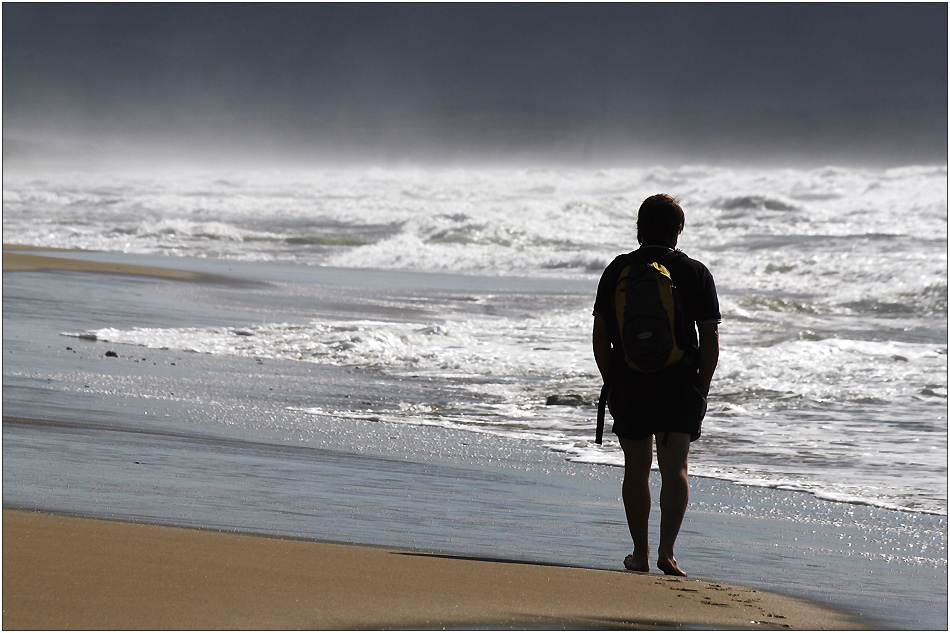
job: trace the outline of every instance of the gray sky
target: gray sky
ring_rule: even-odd
[[[179,155],[241,155],[290,160],[343,157],[358,159],[559,159],[582,162],[718,161],[947,162],[947,4],[352,4],[3,4],[3,112],[5,156],[63,139],[100,148],[160,149]]]

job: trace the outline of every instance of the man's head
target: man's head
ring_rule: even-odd
[[[679,235],[683,230],[685,222],[684,212],[676,200],[667,194],[657,194],[646,199],[639,208],[637,223],[637,239],[640,244],[655,245],[662,245],[675,247]]]

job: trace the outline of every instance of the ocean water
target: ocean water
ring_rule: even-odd
[[[635,212],[644,197],[662,191],[678,197],[687,213],[679,248],[708,265],[716,279],[723,314],[722,351],[701,440],[692,446],[692,473],[750,486],[806,492],[824,500],[946,516],[947,512],[947,171],[945,166],[892,169],[731,169],[685,166],[653,169],[391,169],[128,174],[52,173],[3,175],[3,242],[175,257],[179,256],[349,270],[354,283],[339,289],[339,302],[362,308],[310,313],[297,302],[276,305],[256,322],[183,323],[177,327],[104,323],[92,329],[62,331],[64,343],[79,338],[148,348],[358,369],[389,380],[422,380],[445,387],[441,399],[357,399],[312,405],[304,400],[275,404],[318,426],[326,417],[370,423],[444,427],[534,442],[567,460],[620,466],[620,448],[609,433],[602,447],[592,443],[599,379],[590,350],[591,309],[599,273],[616,254],[635,248]],[[385,290],[384,278],[404,271],[462,274],[474,280],[464,292]],[[274,301],[309,290],[284,279]],[[577,406],[548,406],[548,396],[577,394]],[[202,290],[222,305],[241,302],[239,294]],[[271,419],[261,419],[260,433],[272,434]],[[294,431],[306,443],[306,424]]]

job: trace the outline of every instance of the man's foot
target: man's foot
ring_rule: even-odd
[[[688,575],[678,567],[677,562],[674,558],[667,560],[657,560],[657,567],[667,575],[686,577]]]
[[[628,554],[623,561],[624,566],[627,570],[642,573],[646,573],[650,571],[649,563],[645,561],[638,561],[633,554]]]

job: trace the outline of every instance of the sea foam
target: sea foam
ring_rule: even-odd
[[[338,414],[530,434],[570,459],[619,464],[616,445],[591,445],[593,407],[546,406],[547,395],[574,392],[596,400],[600,380],[590,354],[590,313],[598,274],[617,254],[635,248],[635,215],[641,199],[662,190],[678,197],[686,210],[686,227],[678,246],[709,266],[715,277],[723,310],[722,353],[701,441],[694,444],[693,472],[759,485],[796,487],[825,497],[946,514],[947,280],[947,167],[922,166],[880,171],[834,167],[815,169],[730,169],[697,165],[643,169],[401,169],[139,174],[48,174],[42,178],[4,173],[4,240],[44,246],[344,267],[373,273],[379,270],[581,281],[591,292],[543,302],[462,288],[450,295],[352,296],[352,300],[400,315],[387,318],[267,319],[256,327],[235,326],[160,328],[106,327],[76,334],[121,344],[367,368],[386,376],[421,375],[463,386],[457,400],[430,409],[394,406],[388,412],[351,410]]]

